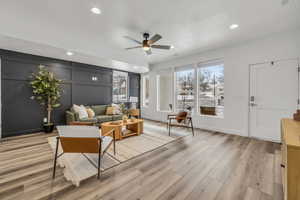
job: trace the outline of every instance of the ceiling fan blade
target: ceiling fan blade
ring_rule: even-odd
[[[149,44],[153,44],[162,38],[162,36],[158,34],[155,34],[154,37],[153,35],[149,41]]]
[[[133,47],[125,48],[127,50],[139,48],[142,48],[142,46],[137,46]]]
[[[143,43],[139,41],[128,36],[124,36],[124,38],[128,39],[136,43],[141,44]]]
[[[170,50],[171,48],[171,46],[167,45],[153,45],[150,47],[159,49]]]
[[[152,53],[151,49],[147,50],[149,51],[145,51],[147,55],[151,55]]]

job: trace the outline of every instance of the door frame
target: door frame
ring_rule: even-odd
[[[247,105],[248,110],[247,119],[248,117],[247,124],[247,132],[248,132],[247,136],[250,138],[254,138],[256,137],[251,137],[250,132],[250,119],[251,121],[250,115],[250,111],[251,107],[249,101],[250,103],[250,99],[251,83],[251,67],[255,66],[255,65],[271,63],[273,62],[288,61],[296,60],[298,64],[298,68],[300,69],[300,57],[293,57],[295,58],[280,59],[268,61],[261,62],[250,64],[248,66],[248,88]],[[300,99],[300,71],[298,74],[298,91],[297,89],[298,95],[298,99]],[[298,107],[300,110],[300,106],[298,102]],[[278,141],[274,141],[276,140],[272,141],[278,143]],[[261,138],[260,140],[262,140]]]

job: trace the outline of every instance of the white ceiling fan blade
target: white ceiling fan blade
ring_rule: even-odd
[[[125,48],[127,50],[139,48],[142,48],[142,46],[137,46],[133,47]]]
[[[128,36],[124,36],[124,38],[125,38],[139,44],[141,44],[143,43],[135,39]]]

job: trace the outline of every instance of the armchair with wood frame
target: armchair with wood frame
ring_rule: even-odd
[[[109,147],[113,144],[114,155],[116,153],[115,142],[115,134],[114,129],[102,136],[98,127],[94,126],[88,126],[76,125],[78,126],[72,125],[74,126],[57,126],[57,128],[59,135],[56,139],[56,146],[54,162],[53,173],[53,179],[55,178],[56,166],[57,159],[61,156],[66,153],[79,153],[86,157],[88,162],[89,162],[99,171],[97,176],[99,180],[100,177],[101,165],[101,159],[107,151]],[[98,161],[97,165],[88,158],[84,153],[94,154],[98,154]],[[58,156],[58,150],[60,144],[62,151]]]
[[[191,128],[192,130],[192,134],[194,137],[194,130],[192,118],[191,116],[188,116],[188,113],[184,111],[176,114],[168,114],[167,119],[167,127],[169,134],[170,137],[171,133],[171,127],[174,126],[180,127]],[[173,123],[176,121],[178,123]]]

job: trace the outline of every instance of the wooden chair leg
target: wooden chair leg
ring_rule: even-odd
[[[57,157],[58,151],[59,141],[59,137],[56,137],[56,141],[57,139],[56,144],[55,156],[54,161],[53,172],[52,179],[55,179],[56,167]]]

